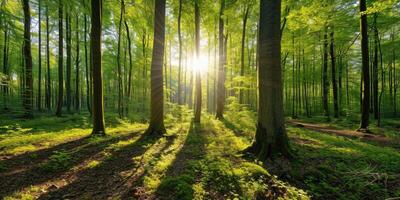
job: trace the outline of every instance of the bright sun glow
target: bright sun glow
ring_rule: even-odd
[[[208,66],[209,62],[207,57],[201,56],[199,58],[194,60],[193,67],[194,71],[202,73],[206,72],[208,70]]]

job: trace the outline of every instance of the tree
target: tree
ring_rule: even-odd
[[[201,79],[201,73],[200,69],[197,69],[196,76],[196,96],[195,109],[195,113],[194,122],[196,123],[200,123],[201,114],[202,98]],[[199,0],[195,0],[195,34],[196,54],[196,59],[199,60],[200,56],[200,17]],[[197,64],[199,64],[199,61],[197,61]]]
[[[80,48],[79,29],[79,16],[77,13],[76,20],[76,58],[75,62],[76,68],[75,87],[75,111],[78,112],[79,112],[80,108]]]
[[[253,143],[247,150],[255,155],[262,160],[281,154],[290,158],[291,152],[286,131],[283,110],[283,87],[281,61],[281,40],[280,27],[281,5],[281,0],[261,0],[260,4],[259,35],[259,70],[258,74],[259,80],[259,97],[258,120],[256,134]]]
[[[30,9],[29,0],[23,0],[24,20],[24,40],[23,51],[25,67],[25,82],[24,103],[24,107],[25,111],[24,115],[27,119],[33,117],[33,87],[32,68],[32,64],[31,43],[31,35],[30,31],[31,21]]]
[[[336,70],[336,59],[334,43],[334,32],[333,27],[330,34],[331,43],[330,44],[331,68],[332,75],[331,73],[332,85],[333,94],[334,110],[334,117],[337,118],[339,117],[339,113],[338,94],[337,82],[336,75],[337,77]]]
[[[67,10],[66,15],[66,55],[66,81],[66,101],[67,111],[70,112],[71,110],[71,103],[72,97],[71,92],[72,94],[71,87],[71,75],[72,65],[71,50],[72,52],[71,45],[72,41],[71,32],[71,18],[70,11]]]
[[[59,41],[58,60],[58,96],[57,103],[56,116],[61,117],[62,113],[63,95],[63,0],[59,0],[59,13],[58,11],[59,17],[59,24],[58,22],[59,28]]]
[[[102,22],[102,0],[91,0],[91,53],[92,51],[91,61],[93,65],[93,96],[92,100],[93,110],[93,128],[92,135],[105,135],[104,117],[103,96],[103,89],[102,66],[101,44]]]
[[[181,26],[182,8],[182,0],[179,0],[178,20],[178,33],[179,51],[179,58],[178,75],[178,89],[177,93],[178,103],[180,106],[182,103],[181,90],[181,80],[182,62],[182,41]]]
[[[38,88],[37,107],[40,112],[41,110],[41,98],[42,74],[41,50],[41,0],[38,0],[38,37]]]
[[[249,14],[251,5],[250,3],[247,3],[245,7],[244,15],[243,17],[242,30],[241,49],[241,61],[240,76],[242,76],[243,78],[245,71],[245,46],[246,32],[246,28]],[[240,89],[239,100],[239,101],[242,105],[244,102],[244,93],[243,89]],[[242,85],[242,82],[241,83]]]
[[[368,37],[368,29],[367,14],[363,12],[367,11],[366,10],[366,0],[360,0],[360,4],[359,6],[361,18],[360,16],[360,20],[361,44],[362,62],[362,72],[363,88],[361,118],[361,122],[360,126],[359,131],[368,131],[369,121],[369,117],[370,85],[369,64],[369,60]]]
[[[225,47],[224,25],[224,20],[223,18],[225,6],[225,0],[221,0],[220,10],[219,17],[219,61],[218,72],[217,89],[217,93],[216,118],[219,119],[223,119],[223,116],[225,97]]]
[[[327,35],[328,29],[326,25],[324,32],[323,45],[323,61],[322,78],[323,90],[322,99],[323,103],[322,101],[323,106],[324,114],[327,118],[328,122],[330,120],[329,111],[328,100],[329,90],[328,71],[328,37]]]
[[[154,36],[152,57],[151,70],[151,82],[150,117],[150,123],[146,133],[154,135],[163,135],[166,131],[164,124],[164,111],[163,72],[164,53],[165,33],[165,12],[166,0],[155,0],[155,7],[154,30]]]
[[[49,8],[48,10],[49,4],[47,1],[46,6],[46,62],[47,68],[46,85],[45,102],[47,110],[50,111],[51,109],[51,87],[50,80],[51,82],[50,73],[50,44],[49,46],[50,41],[49,34],[50,36],[49,29]]]

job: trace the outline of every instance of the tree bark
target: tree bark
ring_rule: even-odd
[[[130,102],[131,98],[131,96],[132,72],[133,67],[132,60],[131,43],[130,32],[128,24],[125,18],[125,26],[127,34],[128,44],[129,63],[129,68],[128,83],[127,98],[127,102]],[[129,106],[127,106],[126,111],[127,114],[129,111]]]
[[[118,84],[118,109],[119,117],[122,118],[123,116],[123,105],[122,99],[123,94],[122,77],[121,60],[120,56],[121,57],[121,33],[124,9],[125,9],[124,1],[123,0],[121,1],[120,10],[120,16],[119,20],[118,31],[117,58]]]
[[[201,78],[201,71],[198,69],[196,72],[196,94],[195,111],[194,122],[196,123],[200,123],[201,116],[202,98]],[[198,0],[196,0],[195,3],[195,30],[196,34],[195,34],[196,54],[197,62],[199,62],[200,56],[200,11],[198,3]]]
[[[80,90],[79,92],[80,86],[80,48],[79,29],[79,15],[77,15],[76,18],[76,59],[75,63],[76,65],[76,69],[75,88],[75,111],[78,112],[80,111]]]
[[[360,12],[362,13],[360,21],[361,24],[360,28],[361,36],[361,40],[362,62],[362,76],[364,87],[362,98],[362,109],[361,116],[360,131],[366,131],[368,130],[369,122],[369,107],[370,89],[369,85],[370,85],[369,65],[368,34],[368,30],[367,15],[362,12],[366,12],[366,0],[360,0]]]
[[[328,100],[329,90],[328,71],[328,44],[327,31],[327,27],[325,27],[324,35],[323,48],[323,65],[322,76],[323,90],[322,101],[325,118],[326,116],[328,121],[329,119],[330,121],[329,111]]]
[[[334,43],[334,30],[332,30],[330,34],[331,39],[330,46],[331,65],[331,69],[332,75],[331,73],[332,85],[333,96],[334,110],[334,117],[337,118],[339,117],[339,113],[338,96],[337,79],[336,80],[337,75],[336,70],[336,59]]]
[[[59,0],[59,39],[58,64],[58,98],[57,103],[56,116],[61,117],[62,113],[63,95],[63,48],[63,0]]]
[[[221,3],[219,17],[219,61],[217,87],[217,99],[216,118],[219,119],[223,119],[224,106],[225,98],[225,59],[224,54],[225,56],[224,50],[225,52],[224,37],[225,39],[224,32],[224,20],[223,18],[225,6],[225,0],[221,0]]]
[[[182,105],[182,100],[181,93],[182,89],[181,82],[182,62],[182,43],[181,26],[182,8],[182,0],[179,0],[178,20],[178,35],[179,51],[178,60],[179,58],[178,73],[178,89],[177,93],[178,105]]]
[[[85,13],[84,18],[84,42],[85,60],[85,67],[86,85],[86,102],[88,111],[92,117],[91,99],[91,95],[92,95],[91,91],[92,85],[91,78],[89,70],[88,56],[87,43],[87,31],[88,33],[87,26],[87,16]]]
[[[155,0],[155,7],[154,30],[154,37],[152,58],[151,73],[151,103],[150,108],[151,112],[149,128],[146,132],[153,135],[163,135],[166,131],[164,124],[164,109],[163,76],[164,49],[165,37],[165,12],[166,0]]]
[[[71,41],[72,43],[71,36],[71,17],[69,11],[67,11],[66,14],[66,51],[67,55],[66,66],[66,100],[67,112],[70,112],[71,110],[71,102],[72,98],[71,91],[71,71],[72,67],[71,50]]]
[[[286,131],[283,110],[283,95],[282,80],[281,57],[281,43],[280,26],[281,4],[281,0],[261,0],[260,7],[259,50],[259,71],[258,75],[259,79],[259,97],[258,120],[257,128],[254,143],[247,149],[261,160],[265,160],[279,155],[283,155],[287,157],[291,157],[291,152]]]
[[[33,116],[33,89],[32,68],[32,64],[31,43],[31,32],[30,34],[31,18],[29,0],[23,0],[24,20],[24,48],[23,46],[25,69],[25,82],[24,103],[24,117],[28,118],[32,118]]]
[[[51,84],[50,73],[51,75],[50,66],[50,49],[49,44],[50,40],[49,35],[50,35],[49,30],[49,10],[48,8],[49,6],[47,1],[46,8],[46,63],[47,67],[46,86],[46,93],[45,97],[46,107],[49,112],[51,109]]]
[[[93,66],[93,129],[92,134],[99,135],[105,135],[104,117],[103,94],[102,66],[101,57],[102,59],[101,50],[101,44],[102,22],[102,0],[91,0],[91,50],[92,54],[91,58]]]
[[[41,0],[38,0],[38,90],[37,103],[37,107],[40,112],[41,110],[41,102],[42,94],[41,96],[42,76],[42,67],[41,46]]]
[[[375,12],[374,17],[374,28],[373,26],[374,34],[374,54],[373,59],[374,57],[373,64],[373,74],[372,72],[373,80],[373,104],[374,110],[373,108],[374,114],[374,119],[378,119],[379,117],[379,102],[378,95],[379,97],[378,84],[378,41],[379,37],[378,34],[377,19],[377,15]]]
[[[241,61],[240,76],[243,77],[244,77],[245,69],[245,54],[244,56],[245,48],[246,30],[247,23],[250,7],[250,3],[247,4],[244,14],[243,21],[242,26],[243,24],[242,31],[241,50]],[[242,105],[244,102],[244,92],[242,88],[240,90],[239,99],[239,101]],[[243,84],[242,81],[240,87],[243,87]]]

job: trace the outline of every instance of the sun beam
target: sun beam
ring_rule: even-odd
[[[198,57],[200,58],[194,59],[193,68],[194,71],[202,73],[206,72],[208,70],[208,66],[209,62],[207,57],[203,56]]]

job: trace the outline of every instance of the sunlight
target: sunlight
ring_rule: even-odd
[[[199,58],[195,59],[194,60],[193,67],[194,71],[202,73],[206,72],[208,70],[208,66],[209,62],[208,58],[204,56],[200,56]]]

